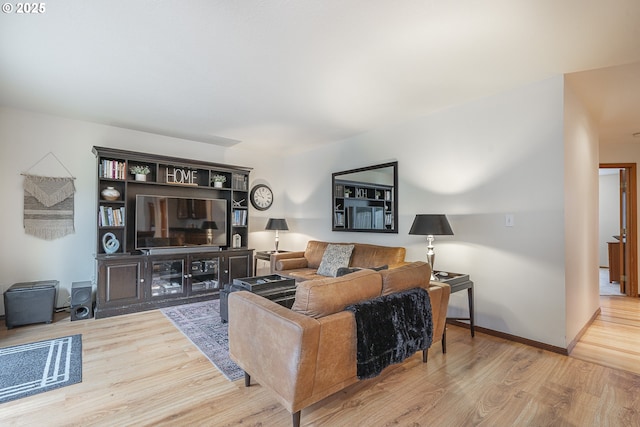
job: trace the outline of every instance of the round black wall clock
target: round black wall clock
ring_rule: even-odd
[[[262,211],[266,210],[270,208],[273,202],[273,192],[267,185],[263,184],[258,184],[253,187],[250,193],[250,200],[254,208]]]

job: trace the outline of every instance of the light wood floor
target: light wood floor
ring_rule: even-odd
[[[302,411],[302,425],[307,426],[565,426],[640,425],[640,376],[627,372],[541,350],[479,333],[472,340],[467,329],[449,325],[447,354],[443,356],[439,344],[430,351],[428,364],[423,364],[419,354],[387,370],[377,378],[360,382]],[[245,389],[242,380],[230,383],[158,310],[105,319],[71,322],[64,316],[52,324],[23,326],[8,331],[0,324],[0,347],[78,333],[83,334],[83,379],[81,383],[0,405],[0,426],[290,426],[290,416],[264,388],[257,384]]]
[[[600,296],[600,302],[601,312],[584,334],[571,353],[572,357],[640,374],[640,298],[633,298],[617,296]]]

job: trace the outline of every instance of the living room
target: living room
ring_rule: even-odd
[[[413,113],[329,143],[307,148],[294,125],[288,130],[302,142],[281,148],[276,141],[288,133],[268,114],[255,120],[254,126],[265,132],[265,148],[259,149],[260,141],[245,149],[242,143],[229,147],[149,129],[128,129],[125,122],[115,126],[88,118],[24,111],[20,103],[0,108],[1,174],[5,204],[0,221],[4,241],[0,266],[3,273],[2,292],[13,283],[54,278],[61,283],[60,307],[66,303],[71,282],[88,280],[95,282],[95,237],[96,160],[91,150],[95,145],[251,167],[251,186],[264,182],[274,191],[274,205],[265,212],[251,210],[250,247],[263,251],[273,247],[273,233],[263,230],[269,217],[285,217],[290,230],[280,234],[280,248],[300,251],[311,238],[337,242],[356,241],[407,248],[407,260],[425,260],[425,237],[407,234],[416,213],[446,213],[455,235],[436,238],[437,269],[469,273],[475,283],[476,322],[481,327],[566,351],[598,309],[597,212],[598,163],[612,162],[637,162],[640,156],[631,142],[607,143],[599,140],[597,127],[566,73],[625,64],[640,61],[637,45],[627,42],[634,31],[619,34],[621,48],[613,58],[585,63],[584,68],[565,70],[562,66],[540,78],[526,76],[508,88],[475,94],[426,114]],[[331,231],[331,173],[395,160],[399,164],[399,229],[397,234],[341,233]],[[22,173],[67,175],[67,169],[75,178],[75,234],[48,242],[25,234],[22,225]],[[451,295],[450,315],[467,313],[465,295]],[[50,151],[65,166],[54,160],[35,164]],[[505,227],[506,214],[514,215],[514,227]],[[617,19],[627,21],[635,13],[616,14]],[[290,89],[282,81],[272,91]],[[17,17],[5,14],[1,24]],[[362,98],[362,105],[375,101]]]
[[[419,213],[447,213],[456,236],[438,239],[438,267],[447,271],[470,272],[477,283],[476,300],[478,325],[565,349],[568,344],[564,337],[574,337],[597,309],[597,279],[580,283],[594,289],[571,291],[571,282],[565,281],[564,190],[558,183],[564,183],[563,77],[559,76],[445,111],[394,128],[373,132],[323,148],[282,157],[275,154],[247,152],[98,124],[44,116],[5,109],[2,115],[4,150],[2,170],[6,197],[22,203],[22,173],[50,150],[76,176],[76,202],[75,234],[55,241],[46,241],[23,234],[21,209],[3,210],[5,234],[12,244],[3,258],[4,287],[19,282],[55,278],[67,289],[73,281],[95,280],[95,180],[96,159],[91,150],[94,145],[105,145],[137,151],[213,161],[252,167],[251,179],[267,182],[275,193],[273,208],[265,212],[251,211],[250,246],[262,251],[273,247],[272,233],[263,230],[268,217],[286,217],[291,229],[281,236],[281,249],[301,250],[310,238],[338,241],[353,241],[352,233],[332,233],[330,215],[331,173],[396,159],[399,165],[399,234],[365,234],[356,236],[370,243],[407,247],[409,260],[425,260],[426,239],[407,235],[414,216]],[[565,293],[573,294],[572,303],[584,298],[584,311],[569,335],[564,329],[566,312],[572,310],[572,304],[565,304]],[[591,156],[582,164],[597,172],[597,153],[594,140]],[[66,173],[55,160],[47,159],[46,166],[59,175]],[[512,229],[504,226],[504,214],[514,212],[516,224]],[[466,310],[465,299],[452,300],[452,309]],[[428,141],[438,141],[438,153],[435,157]]]

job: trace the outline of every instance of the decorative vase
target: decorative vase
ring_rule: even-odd
[[[101,196],[102,196],[104,200],[110,201],[114,201],[119,199],[121,194],[118,190],[113,187],[108,186],[110,187],[107,187],[101,191]]]
[[[223,182],[217,181],[214,182],[214,187],[217,188],[222,188],[223,184]]]
[[[146,175],[144,174],[135,174],[135,180],[138,181],[146,181]]]

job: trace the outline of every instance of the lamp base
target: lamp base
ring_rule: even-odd
[[[428,262],[431,268],[430,280],[433,281],[437,281],[437,277],[436,279],[434,272],[434,267],[432,262]]]
[[[430,280],[435,282],[436,278],[434,274],[434,265],[435,255],[433,243],[434,238],[431,234],[427,238],[428,242],[427,251],[427,261],[429,265],[431,268],[431,273]]]

